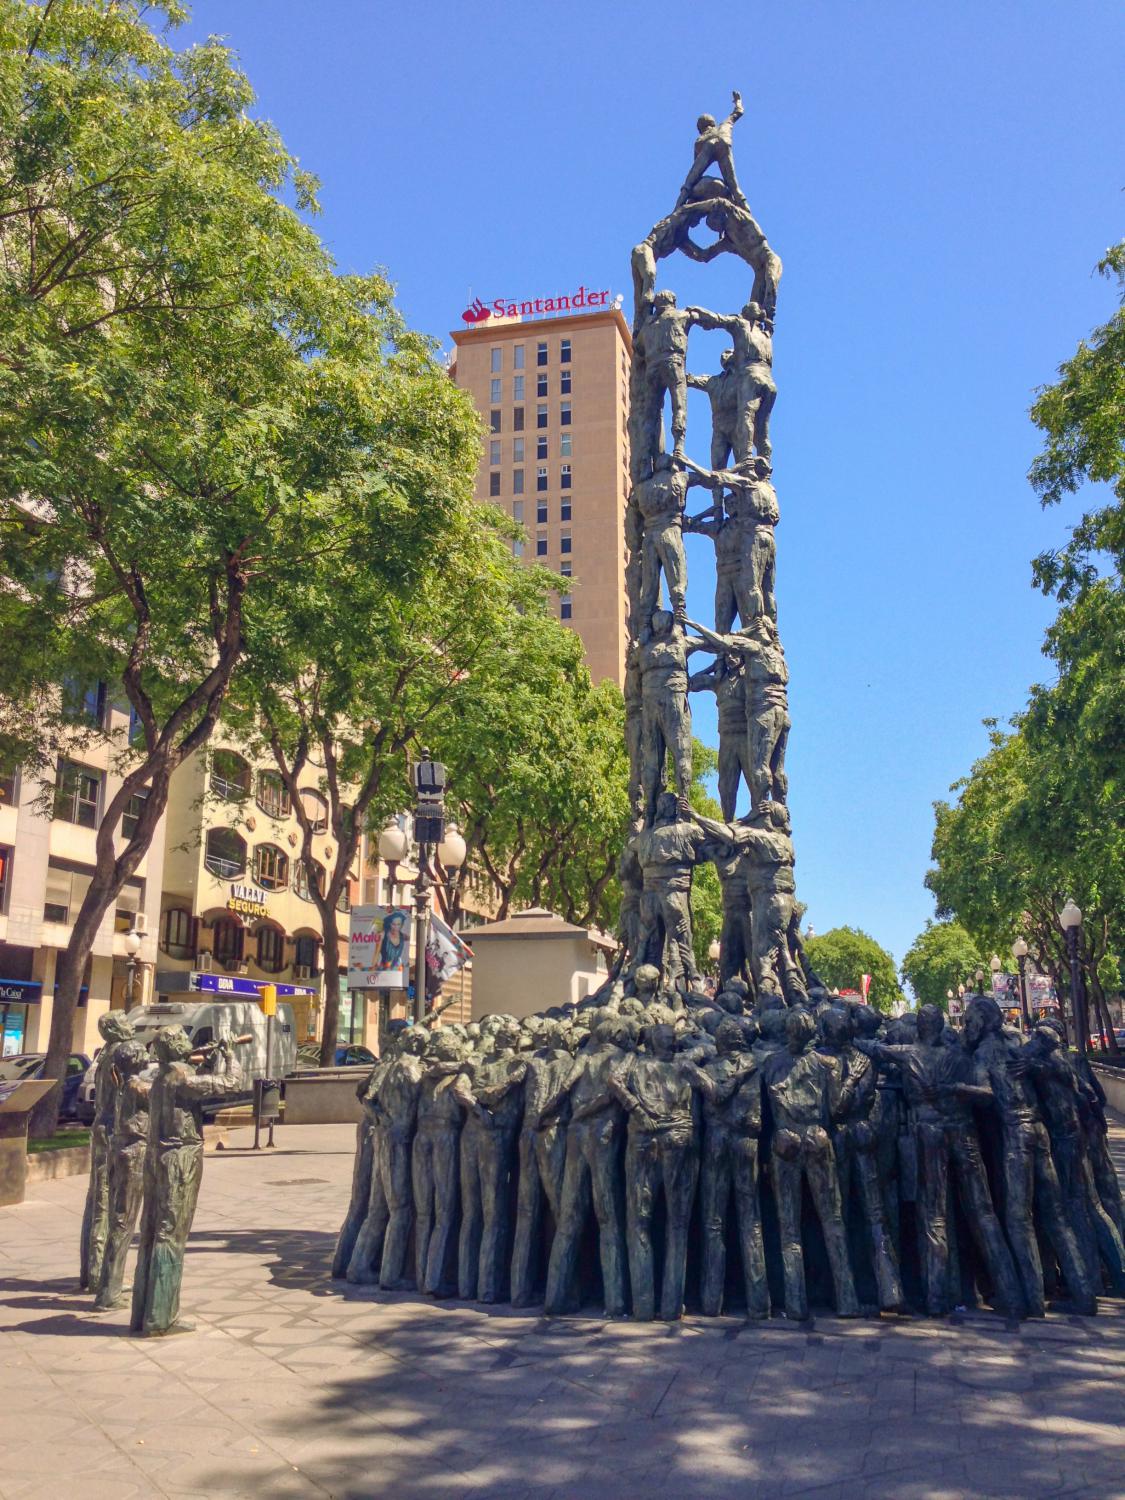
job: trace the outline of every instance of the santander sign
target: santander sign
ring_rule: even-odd
[[[471,325],[482,323],[494,318],[532,317],[577,311],[596,310],[606,306],[610,297],[610,290],[592,291],[582,285],[572,294],[516,301],[501,297],[486,304],[478,296],[462,314],[463,321]]]

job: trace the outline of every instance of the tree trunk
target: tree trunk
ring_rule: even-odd
[[[340,973],[337,910],[334,903],[326,903],[326,910],[322,910],[324,1000],[323,1005],[322,1036],[320,1050],[320,1066],[334,1066],[338,1038],[340,991]]]

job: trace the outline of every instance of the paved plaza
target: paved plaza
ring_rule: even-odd
[[[1125,1305],[1106,1301],[1096,1321],[1058,1314],[1017,1327],[985,1315],[937,1323],[914,1319],[847,1322],[820,1317],[810,1326],[690,1319],[675,1327],[563,1320],[347,1288],[331,1283],[326,1272],[350,1180],[353,1134],[346,1126],[282,1128],[277,1151],[252,1154],[243,1132],[230,1137],[234,1150],[209,1155],[185,1276],[184,1308],[198,1331],[163,1341],[131,1338],[124,1313],[96,1316],[76,1288],[77,1248],[85,1181],[75,1178],[35,1185],[26,1204],[0,1210],[0,1497],[4,1500],[130,1500],[136,1497],[261,1497],[265,1500],[380,1497],[674,1500],[697,1496],[950,1500],[959,1496],[1125,1496]]]

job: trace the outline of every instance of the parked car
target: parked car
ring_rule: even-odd
[[[77,1108],[79,1091],[85,1075],[92,1062],[85,1054],[71,1054],[68,1060],[66,1073],[63,1082],[63,1095],[59,1118],[72,1119],[83,1119]],[[0,1082],[42,1078],[46,1057],[45,1053],[23,1053],[0,1059]]]
[[[1107,1032],[1103,1031],[1091,1034],[1090,1039],[1091,1045],[1104,1050],[1108,1050],[1109,1044]],[[1113,1033],[1117,1046],[1120,1050],[1125,1051],[1125,1027],[1115,1027]]]
[[[374,1066],[379,1059],[368,1047],[358,1044],[343,1044],[337,1046],[335,1056],[335,1066]],[[298,1049],[297,1058],[298,1065],[305,1068],[314,1068],[320,1066],[320,1050],[318,1044],[305,1044]]]

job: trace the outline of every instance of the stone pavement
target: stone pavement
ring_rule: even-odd
[[[183,1303],[198,1331],[164,1341],[129,1338],[125,1314],[95,1315],[76,1290],[77,1242],[85,1183],[77,1178],[36,1185],[24,1205],[0,1210],[0,1500],[132,1500],[138,1497],[368,1500],[372,1497],[495,1500],[688,1500],[692,1497],[936,1500],[984,1496],[1125,1496],[1125,1304],[1106,1301],[1096,1321],[1060,1315],[1015,1327],[987,1315],[940,1323],[892,1318],[854,1323],[818,1318],[812,1326],[692,1318],[677,1326],[567,1321],[338,1287],[325,1272],[348,1193],[353,1135],[347,1126],[282,1128],[273,1153],[236,1150],[209,1156],[187,1266]]]

